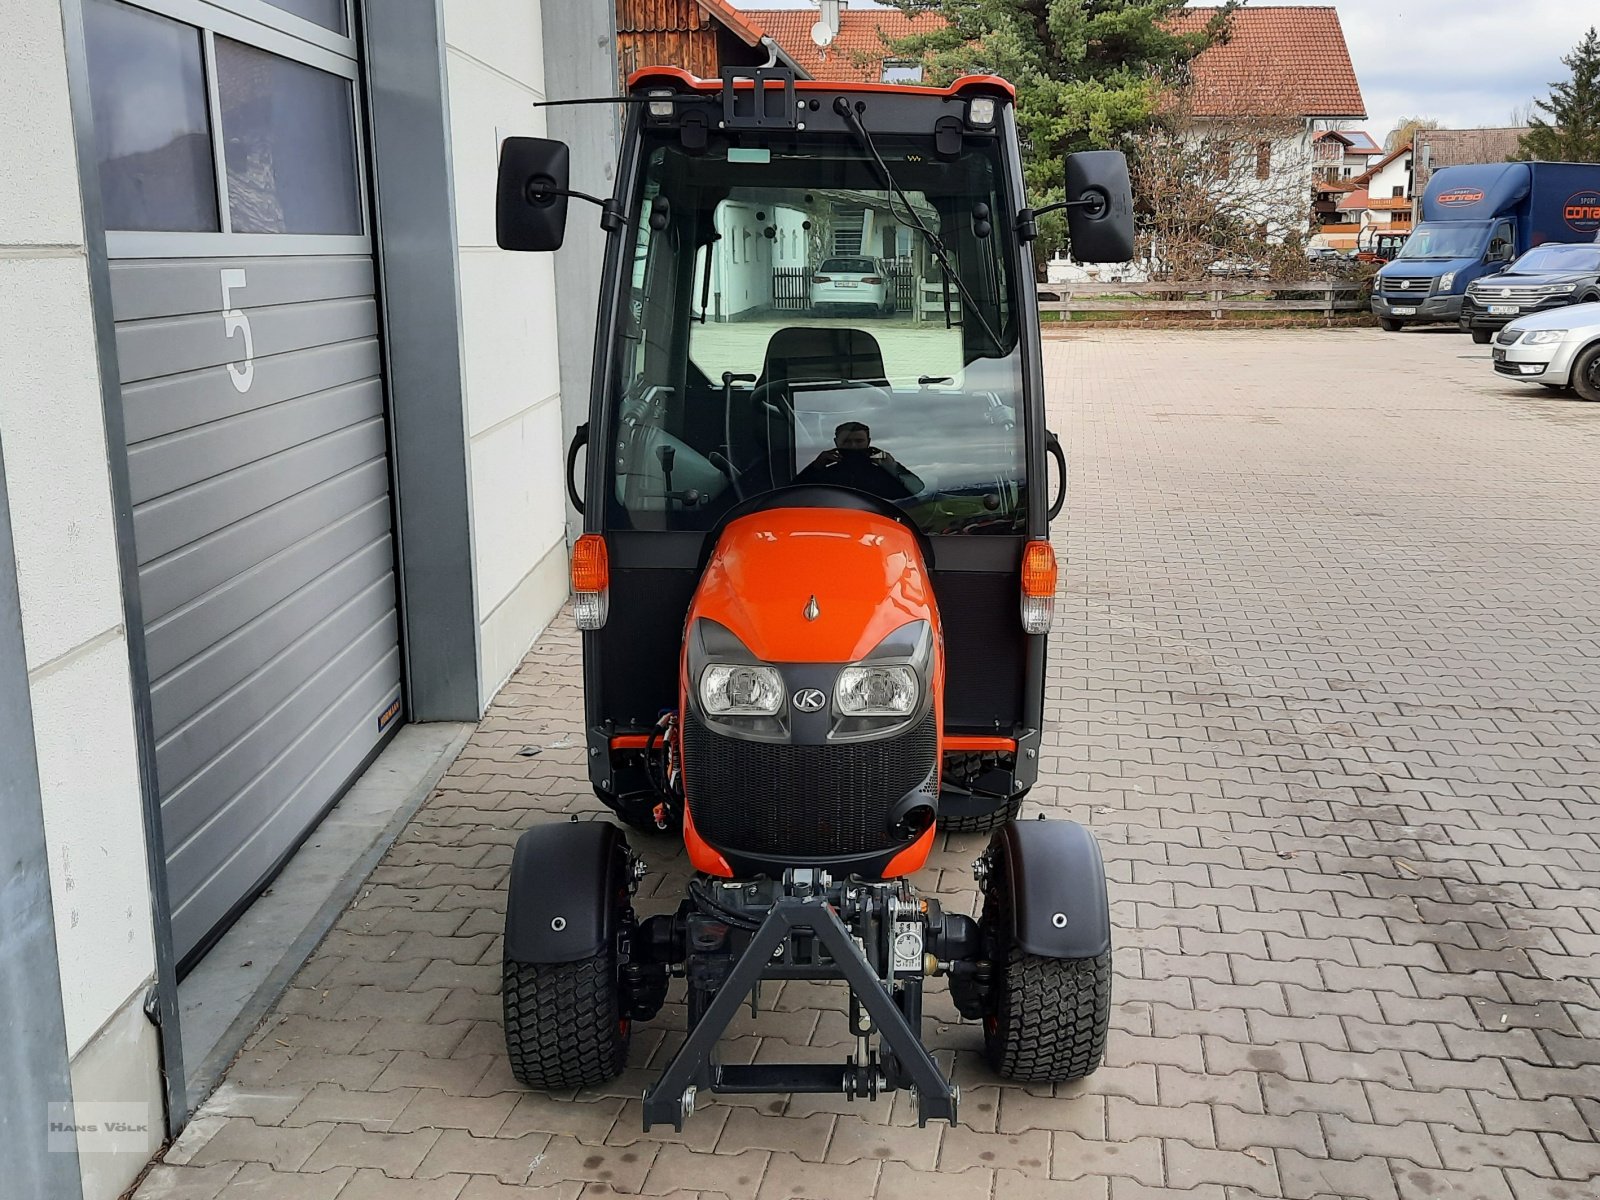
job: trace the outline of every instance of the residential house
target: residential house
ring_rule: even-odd
[[[1364,130],[1330,129],[1318,134],[1314,140],[1314,167],[1318,177],[1334,179],[1349,179],[1364,173],[1372,163],[1383,154],[1382,148]]]
[[[1336,128],[1342,123],[1365,118],[1365,105],[1336,10],[1328,6],[1244,8],[1231,15],[1229,39],[1205,50],[1192,62],[1190,91],[1193,117],[1202,125],[1233,126],[1264,119],[1277,125],[1269,141],[1259,146],[1254,161],[1241,164],[1238,186],[1311,197],[1313,182],[1336,149],[1341,178],[1347,153],[1353,158],[1366,154],[1367,137],[1359,139]],[[1181,32],[1199,32],[1217,10],[1191,7],[1180,14],[1175,27]]]
[[[664,65],[678,67],[704,78],[717,78],[724,66],[759,66],[768,62],[774,43],[765,41],[765,14],[742,11],[728,0],[615,0],[618,69],[622,80],[641,67]],[[780,47],[777,57],[803,78],[809,74]],[[818,10],[810,9],[813,24]]]
[[[1232,16],[1230,39],[1203,52],[1192,64],[1191,112],[1198,125],[1221,128],[1264,118],[1287,130],[1262,139],[1251,153],[1230,153],[1241,189],[1258,193],[1291,194],[1308,205],[1320,153],[1333,155],[1339,176],[1362,169],[1379,148],[1364,131],[1345,131],[1336,127],[1365,118],[1365,106],[1336,10],[1331,5],[1242,9]],[[810,32],[818,17],[816,8],[762,10],[758,15],[767,33],[813,78],[847,81],[920,81],[921,65],[894,57],[894,42],[938,26],[939,17],[926,13],[910,18],[896,10],[844,6],[838,36],[825,50],[814,45]],[[1197,33],[1217,10],[1191,7],[1177,17],[1177,29]],[[1327,150],[1318,150],[1326,136]]]

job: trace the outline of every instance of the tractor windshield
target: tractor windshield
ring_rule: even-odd
[[[1013,235],[998,215],[1006,210],[999,147],[984,144],[941,159],[927,138],[884,134],[875,141],[898,191],[876,163],[849,138],[775,139],[758,149],[720,142],[692,155],[673,138],[647,136],[632,228],[633,260],[623,286],[617,323],[607,490],[612,528],[702,530],[742,499],[792,484],[833,484],[866,491],[904,507],[927,533],[1021,532],[1028,502]]]

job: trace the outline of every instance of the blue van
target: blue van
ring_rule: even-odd
[[[1379,270],[1371,306],[1385,330],[1394,331],[1413,323],[1458,323],[1467,286],[1475,280],[1502,270],[1527,249],[1550,242],[1591,242],[1600,234],[1600,164],[1514,162],[1446,167],[1434,172],[1422,197],[1421,220],[1395,259]]]

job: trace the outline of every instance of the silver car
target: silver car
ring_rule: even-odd
[[[1600,303],[1586,303],[1525,316],[1508,324],[1496,334],[1492,353],[1494,370],[1504,377],[1554,388],[1571,388],[1581,399],[1600,403]]]

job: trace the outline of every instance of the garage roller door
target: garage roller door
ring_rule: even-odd
[[[192,961],[301,841],[400,718],[401,695],[386,418],[374,269],[362,183],[356,55],[343,0],[214,4],[169,0],[140,7],[117,0],[86,0],[86,27],[108,251],[175,949],[180,961]],[[134,96],[144,117],[126,116]]]

